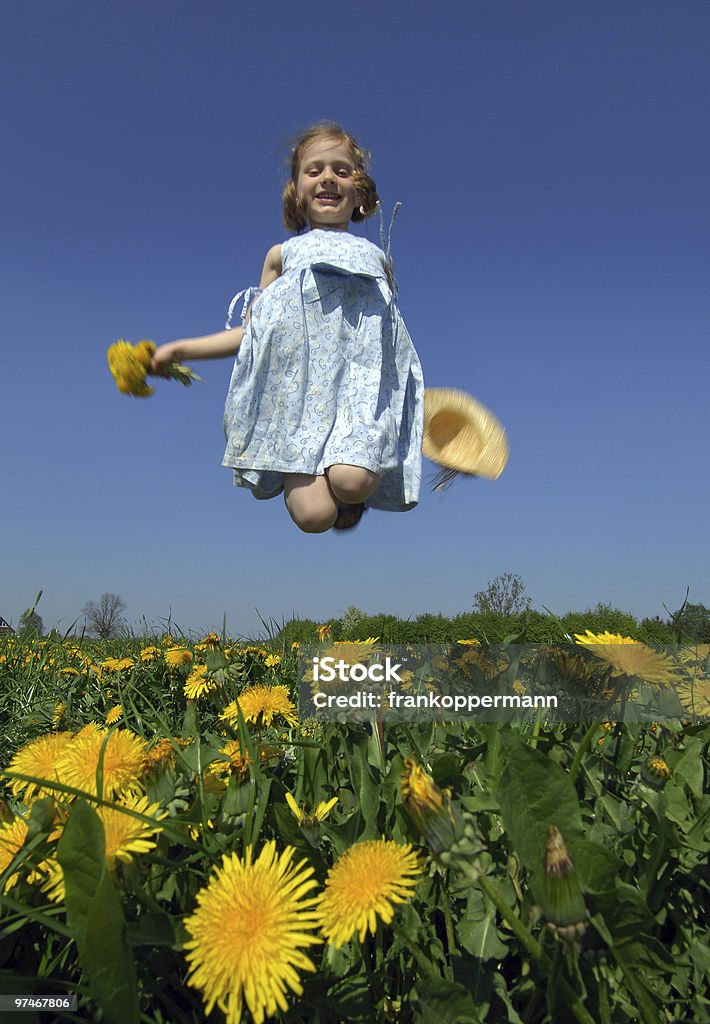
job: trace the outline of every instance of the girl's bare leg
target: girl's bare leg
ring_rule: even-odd
[[[331,492],[340,504],[356,504],[366,501],[376,489],[379,483],[378,475],[362,467],[344,464],[339,464],[328,467],[327,474]]]
[[[326,477],[306,474],[285,474],[284,479],[284,495],[287,508],[292,519],[301,530],[308,533],[321,533],[330,529],[336,520],[338,509],[337,502],[331,490]]]

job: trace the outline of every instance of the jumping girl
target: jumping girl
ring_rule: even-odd
[[[424,395],[420,362],[395,302],[390,260],[380,248],[363,238],[349,234],[350,221],[360,221],[374,212],[378,201],[375,183],[368,174],[369,156],[340,126],[325,121],[303,132],[293,148],[290,179],[283,192],[284,224],[298,234],[268,250],[258,288],[239,293],[232,302],[225,332],[173,342],[156,349],[151,369],[159,375],[164,364],[237,354],[223,416],[227,443],[223,464],[233,469],[235,485],[250,488],[257,499],[268,499],[283,493],[289,514],[301,530],[312,533],[355,527],[366,507],[405,512],[417,504],[420,485]],[[231,328],[232,313],[242,299],[242,327]]]

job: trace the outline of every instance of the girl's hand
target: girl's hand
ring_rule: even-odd
[[[174,343],[168,343],[158,347],[154,353],[148,373],[165,378],[169,376],[164,369],[165,365],[172,362],[178,362],[179,358],[177,350],[177,345]]]

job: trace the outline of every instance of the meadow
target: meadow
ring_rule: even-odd
[[[236,642],[214,633],[196,640],[168,635],[100,641],[66,636],[0,638],[0,994],[42,999],[16,1019],[167,1024],[252,1021],[385,1024],[546,1024],[675,1024],[710,1021],[710,948],[707,943],[710,701],[708,645],[678,642],[659,649],[631,637],[589,630],[521,651],[510,638],[492,648],[473,635],[450,642],[448,661],[433,653],[406,682],[412,693],[444,690],[452,665],[468,687],[495,693],[566,689],[578,703],[579,713],[558,721],[534,712],[512,720],[392,720],[377,710],[356,720],[299,717],[299,655],[307,641],[351,663],[381,659],[392,637],[339,638],[332,625],[311,624],[263,643]],[[654,717],[624,714],[640,692]]]

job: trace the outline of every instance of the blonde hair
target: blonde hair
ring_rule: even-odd
[[[283,190],[283,220],[287,229],[298,232],[305,228],[307,221],[297,194],[297,184],[303,152],[309,143],[318,138],[336,138],[348,145],[355,166],[353,179],[364,214],[360,212],[359,206],[354,209],[351,219],[355,222],[360,221],[375,212],[378,200],[375,182],[369,175],[370,153],[361,147],[354,138],[335,122],[322,121],[306,129],[292,142],[290,162],[290,178]]]

